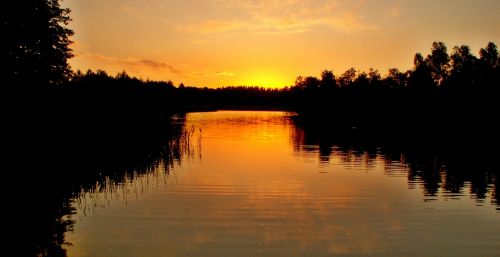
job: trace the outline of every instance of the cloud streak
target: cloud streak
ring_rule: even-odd
[[[212,72],[213,75],[219,76],[230,77],[234,77],[236,74],[232,72],[226,71],[220,71],[218,72]]]
[[[234,32],[277,33],[298,33],[306,31],[316,27],[327,27],[342,32],[352,32],[376,29],[376,26],[366,21],[360,14],[359,10],[364,1],[316,0],[218,0],[213,3],[231,13],[241,13],[240,17],[229,16],[224,18],[210,19],[202,20],[194,23],[181,25],[178,28],[185,31],[207,34],[212,34]]]
[[[229,71],[216,71],[209,69],[207,69],[203,71],[193,72],[190,74],[197,76],[212,76],[229,77],[233,77],[237,75],[233,72]]]
[[[108,56],[102,55],[86,52],[78,52],[77,55],[79,58],[83,58],[88,59],[94,62],[102,63],[107,65],[115,67],[117,69],[125,70],[135,72],[141,72],[146,69],[149,70],[161,72],[166,72],[174,74],[182,74],[183,71],[170,64],[153,60],[130,57],[128,58],[116,58]]]
[[[84,51],[76,51],[77,59],[86,60],[85,63],[90,64],[90,68],[103,69],[109,72],[118,72],[125,71],[135,76],[144,77],[145,74],[154,74],[156,78],[157,76],[163,74],[163,76],[170,74],[178,78],[184,78],[189,77],[193,78],[208,77],[223,77],[228,78],[238,76],[234,72],[226,70],[221,70],[207,69],[196,71],[188,71],[182,70],[169,63],[148,59],[135,58],[131,57],[127,58],[117,58],[105,55],[102,55]],[[98,64],[98,66],[92,65],[94,64]]]
[[[172,73],[179,74],[183,72],[172,65],[166,63],[160,62],[155,61],[147,59],[142,59],[144,60],[139,60],[138,63],[153,69],[165,69],[171,72]]]

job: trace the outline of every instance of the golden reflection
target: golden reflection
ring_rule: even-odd
[[[114,187],[107,183],[104,189],[82,194],[80,201],[91,201],[81,206],[107,205],[91,217],[83,217],[75,226],[75,232],[67,239],[75,245],[69,248],[69,256],[104,256],[112,254],[123,256],[303,256],[344,255],[402,256],[409,252],[430,255],[450,249],[439,244],[439,239],[446,235],[449,240],[463,242],[468,235],[466,229],[450,234],[443,222],[443,213],[430,212],[429,208],[453,208],[453,201],[423,202],[420,190],[408,190],[407,176],[385,176],[389,174],[408,174],[408,165],[402,162],[396,164],[373,152],[331,147],[328,165],[320,160],[321,146],[313,151],[313,144],[309,145],[305,134],[292,125],[290,119],[283,112],[225,112],[188,113],[186,127],[199,134],[200,154],[203,159],[190,159],[174,167],[171,173],[152,173]],[[449,224],[469,224],[461,221],[480,218],[490,222],[475,224],[485,231],[499,231],[498,217],[485,210],[476,210],[484,215],[470,217],[467,211],[447,218],[456,219]],[[461,201],[462,206],[472,201]],[[86,210],[80,206],[79,213]],[[118,245],[121,251],[114,252]],[[430,246],[423,249],[420,244]],[[498,233],[492,236],[500,239]]]

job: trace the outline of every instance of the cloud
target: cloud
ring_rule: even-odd
[[[144,60],[139,60],[138,62],[143,65],[149,67],[153,69],[166,69],[168,70],[172,73],[176,73],[177,74],[182,73],[182,71],[169,64],[161,62],[153,61],[154,60],[142,59]]]
[[[237,21],[214,20],[207,20],[199,23],[183,25],[177,27],[178,29],[190,32],[211,33],[220,33],[230,31],[234,31],[239,30],[247,26],[247,24],[243,22]]]
[[[232,77],[236,75],[235,73],[227,71],[222,71],[218,72],[212,72],[213,75],[219,76]]]
[[[133,7],[128,4],[123,3],[118,9],[130,18],[139,19],[143,19],[146,17],[143,11]]]
[[[235,32],[276,33],[300,33],[311,29],[314,27],[328,27],[335,30],[345,32],[352,32],[375,29],[377,27],[364,20],[359,10],[363,5],[364,1],[316,0],[218,0],[213,3],[229,13],[239,13],[239,16],[230,16],[223,18],[215,18],[202,20],[194,23],[181,25],[177,28],[187,31],[208,34]]]
[[[237,75],[233,72],[227,71],[216,71],[209,69],[207,69],[203,71],[193,72],[190,74],[197,76],[216,76],[229,77],[233,77]]]
[[[76,51],[76,57],[80,63],[85,63],[84,67],[92,69],[102,69],[112,73],[115,72],[127,71],[129,74],[140,77],[149,77],[152,75],[157,78],[162,78],[166,75],[170,74],[176,77],[196,77],[235,77],[237,74],[231,71],[223,70],[206,69],[199,71],[188,71],[182,70],[171,64],[155,60],[130,57],[126,58],[117,58],[105,55],[96,54],[91,52],[83,51]]]
[[[393,19],[395,18],[399,18],[401,15],[401,8],[398,6],[394,6],[387,10],[387,12],[388,16]]]
[[[153,60],[147,59],[143,59],[131,57],[125,58],[118,58],[87,52],[79,51],[75,53],[77,58],[89,60],[90,62],[112,67],[116,70],[124,70],[142,74],[145,70],[161,72],[165,71],[174,74],[182,74],[183,71],[170,64]]]

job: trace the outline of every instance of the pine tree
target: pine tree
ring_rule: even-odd
[[[8,85],[19,88],[34,89],[63,84],[72,73],[67,61],[73,56],[70,47],[73,31],[66,26],[72,20],[69,16],[70,9],[60,7],[60,0],[25,0],[23,1],[10,1],[2,7],[0,22],[2,37],[1,44],[2,80],[6,81]]]

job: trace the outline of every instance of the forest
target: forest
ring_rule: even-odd
[[[254,109],[281,110],[298,113],[300,120],[323,124],[319,127],[347,132],[354,130],[383,135],[411,135],[414,139],[421,135],[449,135],[451,131],[467,135],[491,135],[496,133],[497,88],[500,83],[500,58],[496,43],[490,42],[475,55],[467,45],[455,46],[449,51],[444,42],[433,42],[427,55],[415,53],[412,70],[404,71],[392,68],[383,76],[378,70],[360,71],[353,67],[338,75],[330,70],[324,70],[319,78],[312,76],[298,76],[294,85],[286,85],[278,90],[253,86],[241,86],[212,88],[187,86],[182,83],[176,85],[171,81],[154,81],[131,77],[125,71],[112,76],[101,70],[73,71],[67,62],[74,54],[71,48],[73,32],[68,26],[71,19],[69,9],[62,8],[58,0],[34,1],[29,4],[13,3],[2,11],[2,29],[8,35],[2,42],[1,53],[4,103],[8,106],[5,117],[13,127],[11,131],[28,128],[39,131],[63,131],[69,133],[77,128],[109,129],[129,127],[135,128],[144,126],[139,124],[157,124],[173,113],[227,109]]]
[[[386,140],[403,136],[417,140],[431,140],[461,133],[463,141],[468,138],[477,141],[477,136],[484,140],[496,133],[498,127],[495,120],[498,108],[497,94],[500,77],[499,53],[495,44],[490,43],[479,51],[479,58],[472,54],[468,46],[454,46],[449,55],[446,45],[442,42],[434,42],[427,57],[419,53],[414,56],[414,68],[404,72],[391,68],[384,77],[379,71],[372,69],[366,72],[351,68],[338,76],[329,70],[324,70],[319,78],[310,76],[297,78],[294,85],[276,89],[253,86],[240,86],[213,88],[177,85],[170,81],[150,81],[129,76],[125,71],[113,76],[101,70],[69,73],[66,80],[57,85],[48,83],[43,90],[39,88],[33,91],[22,91],[29,101],[22,104],[33,117],[42,117],[35,112],[44,112],[43,119],[53,124],[63,121],[67,124],[76,123],[75,128],[98,123],[100,128],[132,126],[139,124],[155,124],[174,113],[228,109],[245,110],[280,110],[297,113],[299,120],[315,124],[322,128],[341,133],[350,133],[354,130],[365,135]],[[32,88],[21,84],[15,87]]]
[[[447,186],[457,190],[470,181],[474,186],[479,199],[483,197],[493,179],[488,170],[497,166],[499,92],[500,78],[500,57],[496,44],[491,41],[475,55],[467,45],[455,46],[449,50],[444,42],[433,42],[427,54],[415,53],[412,70],[404,71],[393,68],[384,74],[374,68],[363,72],[353,67],[342,73],[324,70],[320,77],[298,76],[294,84],[277,89],[263,88],[257,85],[210,88],[167,81],[153,81],[129,76],[126,71],[113,75],[102,70],[74,71],[67,62],[74,54],[71,48],[73,32],[68,26],[71,20],[69,9],[62,8],[59,0],[36,0],[32,1],[10,1],[7,7],[1,8],[0,25],[3,35],[0,47],[3,122],[2,145],[8,162],[4,163],[7,203],[12,210],[9,214],[17,227],[9,235],[17,241],[20,255],[63,256],[64,231],[71,230],[72,223],[61,218],[73,211],[68,203],[78,186],[92,188],[97,178],[122,176],[124,171],[147,172],[154,163],[181,160],[182,139],[187,137],[182,122],[173,127],[169,122],[172,115],[182,120],[186,112],[224,110],[279,110],[293,113],[291,119],[296,129],[304,131],[305,137],[293,140],[295,144],[319,145],[320,158],[329,158],[333,146],[341,146],[347,152],[357,149],[376,155],[381,148],[396,159],[404,155],[412,165],[409,181],[421,175],[426,183],[425,192],[431,195],[437,191],[443,165],[451,167]],[[32,188],[32,195],[9,197],[21,187]],[[31,219],[21,219],[22,213],[42,213]],[[500,202],[499,194],[495,193],[495,203]],[[25,231],[36,231],[27,236]],[[472,167],[480,171],[471,173]]]

